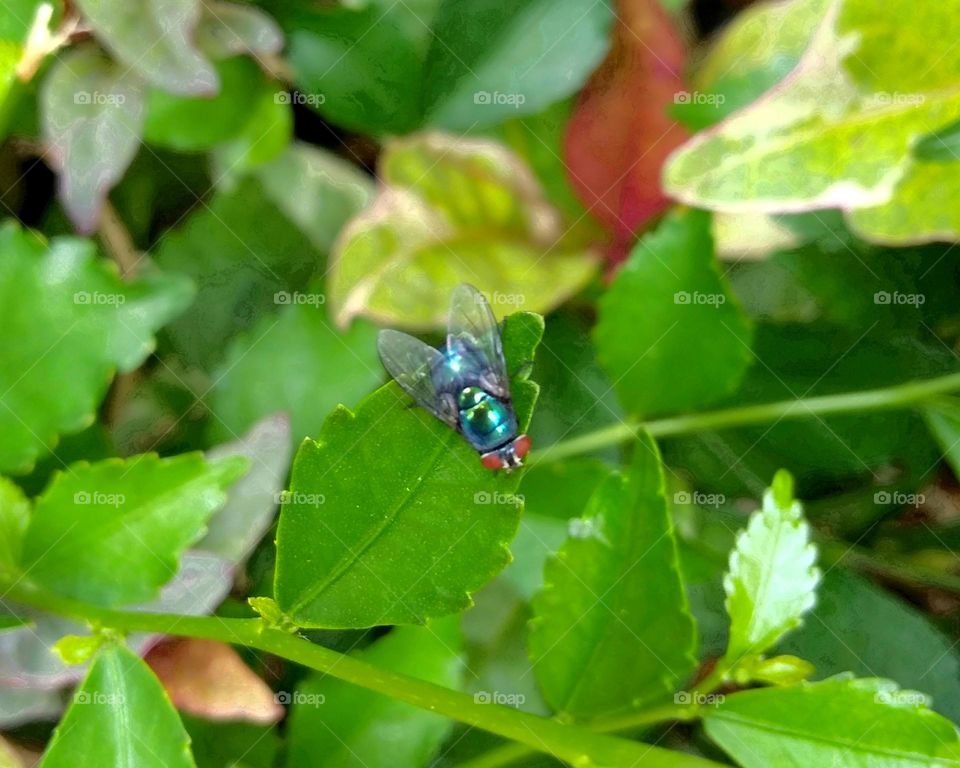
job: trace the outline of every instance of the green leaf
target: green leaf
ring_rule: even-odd
[[[947,35],[957,28],[957,16],[943,5],[926,6],[919,17],[911,3],[897,0],[878,8],[868,0],[846,0],[832,4],[791,79],[711,130],[695,137],[672,157],[664,172],[665,190],[686,203],[719,210],[774,212],[839,207],[848,211],[851,225],[865,238],[886,242],[917,242],[960,233],[960,223],[943,204],[944,194],[937,181],[950,180],[941,166],[919,163],[913,156],[913,146],[924,136],[954,123],[960,115],[960,99],[956,87],[960,73],[960,57],[932,46],[923,30],[936,29]]]
[[[960,399],[954,398],[943,398],[922,409],[925,420],[931,433],[936,440],[946,461],[956,477],[960,478]]]
[[[198,286],[197,298],[185,313],[165,330],[174,348],[189,363],[211,371],[221,363],[231,339],[252,327],[274,309],[278,295],[291,293],[303,287],[322,262],[321,256],[311,246],[309,240],[278,211],[254,180],[245,180],[235,191],[218,193],[209,204],[196,211],[178,228],[165,234],[156,254],[157,263],[165,269],[189,275]],[[252,421],[234,431],[240,432],[252,425]],[[263,416],[276,411],[275,407],[257,415]]]
[[[77,4],[84,17],[107,48],[128,67],[153,84],[170,92],[185,95],[214,95],[219,86],[216,70],[193,46],[193,36],[200,18],[201,4],[200,0],[147,0],[134,4],[121,0],[78,0]]]
[[[347,8],[295,10],[278,3],[276,10],[289,34],[291,59],[298,89],[314,98],[309,102],[330,121],[361,133],[401,135],[428,124],[458,131],[497,124],[516,116],[532,114],[577,91],[607,53],[614,10],[607,0],[585,7],[576,0],[522,0],[465,4],[452,0],[410,0],[401,4],[376,0],[355,11]]]
[[[724,579],[724,588],[727,596],[726,605],[731,624],[726,658],[734,663],[743,656],[762,653],[775,644],[789,630],[799,625],[801,618],[815,603],[815,591],[820,578],[819,570],[814,567],[816,549],[810,542],[810,528],[804,519],[801,505],[793,496],[793,480],[786,471],[781,470],[775,476],[771,487],[764,493],[763,508],[752,515],[746,529],[738,535],[735,548],[730,554],[729,569]]]
[[[163,766],[167,768],[193,768],[194,762],[189,749],[189,738],[162,686],[144,662],[125,647],[110,646],[99,653],[83,683],[74,695],[70,706],[54,734],[40,763],[40,768],[102,768],[106,766]]]
[[[155,87],[148,92],[146,123],[144,129],[144,139],[155,145],[180,151],[202,151],[236,137],[242,130],[250,117],[251,101],[266,93],[272,101],[277,88],[269,82],[252,59],[242,56],[236,56],[218,63],[216,67],[221,84],[217,96],[204,98],[179,96]]]
[[[452,130],[469,130],[479,126],[493,125],[522,114],[533,114],[577,91],[590,74],[600,63],[608,50],[614,14],[611,1],[603,0],[585,5],[577,0],[498,0],[482,3],[461,3],[454,0],[447,0],[440,4],[432,25],[433,43],[427,56],[424,101],[428,124]]]
[[[271,55],[280,53],[284,44],[283,34],[276,22],[266,13],[254,6],[216,0],[204,0],[203,13],[197,29],[196,37],[199,48],[213,58],[224,58],[240,54]]]
[[[599,304],[599,320],[594,334],[600,361],[613,381],[626,410],[645,415],[694,409],[717,400],[735,390],[750,363],[752,334],[750,325],[731,296],[714,260],[708,213],[680,209],[669,214],[657,230],[641,239]]]
[[[785,688],[763,688],[727,695],[717,707],[706,707],[701,710],[707,734],[744,768],[768,768],[772,766],[825,766],[840,765],[850,768],[904,768],[910,766],[957,766],[958,744],[957,730],[950,722],[926,708],[922,694],[898,689],[894,683],[879,679],[854,679],[839,677],[822,682]]]
[[[281,306],[279,312],[262,318],[251,330],[240,336],[227,348],[225,360],[215,376],[215,386],[208,399],[214,419],[210,427],[216,440],[227,439],[247,429],[260,419],[281,409],[289,415],[293,445],[298,445],[306,437],[319,434],[326,417],[339,403],[357,403],[384,379],[376,352],[376,328],[365,322],[357,323],[345,332],[331,327],[321,293],[284,293],[278,294],[283,302],[312,297],[318,303]]]
[[[59,433],[80,431],[94,421],[96,408],[115,370],[134,370],[154,348],[153,332],[183,309],[193,293],[186,279],[151,274],[134,283],[122,283],[113,265],[98,259],[91,242],[75,238],[56,238],[49,245],[38,236],[9,223],[0,228],[0,331],[6,341],[0,365],[0,471],[28,472],[35,460],[54,446]]]
[[[879,675],[894,680],[901,686],[920,689],[932,696],[934,709],[954,721],[960,720],[960,658],[955,651],[953,638],[940,630],[916,608],[888,591],[875,586],[863,577],[842,568],[836,568],[826,573],[817,591],[817,604],[803,625],[778,644],[778,651],[796,654],[813,662],[819,678],[850,671],[857,675]]]
[[[476,453],[459,434],[411,403],[393,381],[364,400],[354,413],[340,406],[326,420],[317,442],[305,440],[294,462],[288,500],[283,504],[277,538],[275,597],[281,609],[300,626],[337,628],[425,622],[429,618],[460,611],[470,604],[470,595],[510,561],[507,545],[516,532],[522,505],[513,496],[519,483],[519,474],[492,473],[481,466]],[[504,350],[511,373],[512,392],[521,430],[529,423],[538,387],[516,372],[532,356],[543,332],[542,318],[525,312],[508,318],[503,329]]]
[[[147,454],[125,460],[116,459],[90,464],[78,463],[55,477],[49,488],[37,501],[24,538],[22,566],[32,580],[56,593],[107,606],[141,602],[157,597],[160,587],[176,575],[180,554],[203,534],[206,521],[227,500],[223,489],[246,471],[247,461],[235,456],[209,464],[197,453],[163,459]]]
[[[252,104],[248,105],[249,115],[240,132],[232,141],[218,149],[215,154],[218,178],[222,186],[230,183],[231,176],[244,173],[270,162],[280,156],[289,145],[293,136],[294,117],[290,105],[280,98],[280,92],[274,89],[261,89],[252,98]]]
[[[20,488],[10,480],[0,476],[0,573],[9,576],[15,572],[20,561],[23,538],[30,517],[30,503]]]
[[[59,175],[59,196],[66,212],[79,231],[89,233],[97,228],[107,193],[120,180],[139,148],[145,113],[141,85],[125,66],[115,64],[92,48],[82,47],[71,51],[56,63],[44,81],[40,96],[40,110],[44,139],[50,149],[49,160]]]
[[[527,168],[513,154],[496,143],[478,139],[468,140],[430,133],[391,143],[380,158],[380,175],[385,183],[373,205],[347,225],[334,252],[330,278],[330,297],[337,322],[344,325],[358,315],[414,330],[444,327],[449,294],[458,283],[469,282],[492,298],[493,311],[500,317],[519,308],[539,312],[549,311],[582,288],[596,270],[597,262],[589,251],[564,246],[560,215],[549,205]]]
[[[272,162],[257,169],[256,174],[265,194],[286,217],[297,225],[319,251],[329,253],[345,223],[363,209],[373,197],[374,187],[372,179],[355,166],[331,153],[308,144],[296,142]]]
[[[0,10],[0,137],[5,138],[8,132],[8,125],[22,93],[22,81],[18,80],[17,68],[21,66],[26,53],[26,44],[31,27],[38,21],[47,18],[42,0],[10,0]]]
[[[325,675],[313,674],[299,685],[293,699],[289,723],[286,765],[290,768],[314,764],[321,754],[325,764],[364,766],[368,768],[389,768],[400,765],[411,768],[426,766],[452,728],[450,721],[440,716]],[[460,655],[461,639],[456,619],[451,618],[422,627],[398,627],[356,656],[377,667],[413,676],[449,688],[458,688],[462,669]]]
[[[544,588],[534,599],[529,645],[537,679],[546,699],[558,712],[586,718],[638,708],[668,696],[695,668],[696,631],[679,572],[673,529],[664,494],[664,483],[658,448],[649,435],[643,434],[635,447],[633,460],[624,475],[615,474],[607,478],[593,494],[582,517],[571,522],[569,538],[544,569]]]

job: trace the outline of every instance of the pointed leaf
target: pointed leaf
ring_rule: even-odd
[[[380,159],[380,175],[386,184],[371,207],[348,224],[334,250],[330,281],[330,298],[337,322],[344,325],[359,314],[396,326],[417,329],[444,327],[449,294],[460,283],[469,282],[489,296],[498,318],[519,308],[542,313],[553,308],[581,288],[597,269],[591,252],[563,245],[560,215],[550,206],[532,175],[517,157],[495,142],[477,139],[468,140],[430,133],[391,143]]]
[[[90,233],[97,228],[107,193],[123,176],[139,147],[145,114],[144,99],[140,82],[125,66],[114,63],[92,48],[83,47],[71,51],[56,63],[44,81],[40,96],[40,108],[44,139],[48,147],[51,165],[59,174],[59,197],[68,215],[79,232]]]
[[[55,477],[47,491],[38,499],[25,536],[22,566],[32,580],[54,592],[103,605],[120,605],[145,601],[158,595],[161,586],[175,576],[182,551],[202,535],[206,521],[226,500],[223,489],[245,472],[247,461],[234,456],[207,464],[198,453],[164,459],[148,454],[126,460],[114,459],[92,464],[78,463]]]
[[[582,518],[571,521],[569,538],[544,569],[544,588],[535,598],[529,644],[537,678],[546,699],[556,711],[586,718],[637,708],[668,696],[695,668],[696,631],[681,581],[672,524],[666,503],[659,451],[649,435],[641,436],[626,474],[609,476],[592,495]]]
[[[79,431],[94,421],[95,411],[115,369],[126,372],[137,367],[154,348],[153,332],[183,309],[191,297],[190,283],[181,277],[152,275],[133,283],[122,283],[112,265],[97,258],[91,242],[75,238],[56,238],[48,245],[38,236],[8,224],[0,229],[0,330],[8,342],[0,359],[0,470],[27,472],[36,459],[55,445],[58,433]]]
[[[124,0],[78,0],[79,9],[107,48],[128,67],[155,85],[173,93],[188,95],[211,95],[217,92],[219,85],[215,68],[194,48],[193,39],[200,17],[201,0],[146,0],[136,3],[129,3]]]
[[[815,568],[816,549],[810,542],[810,529],[804,518],[801,505],[793,496],[793,482],[789,474],[782,470],[774,477],[772,487],[765,492],[762,509],[752,515],[746,529],[738,535],[735,548],[730,554],[729,569],[724,579],[724,588],[727,596],[726,607],[731,623],[727,657],[734,662],[742,656],[762,653],[771,647],[789,630],[799,625],[802,617],[815,603],[815,591],[820,578],[819,570]]]
[[[189,745],[189,738],[161,685],[141,659],[124,647],[108,647],[99,653],[52,738],[40,764],[40,768],[88,768],[148,766],[163,766],[167,768],[195,768]]]
[[[960,764],[957,730],[950,722],[926,708],[924,695],[904,690],[887,680],[838,677],[823,682],[782,688],[762,688],[725,696],[719,705],[702,709],[707,734],[744,768],[768,768],[772,766],[843,766],[847,768],[954,768]]]
[[[599,318],[595,333],[598,356],[615,385],[625,410],[644,415],[696,409],[735,391],[751,360],[751,327],[730,293],[714,259],[707,213],[680,209],[667,216],[656,231],[641,239],[599,304]],[[697,375],[677,375],[695,369]]]
[[[306,440],[295,458],[289,494],[282,507],[277,539],[276,601],[299,627],[353,627],[424,622],[429,618],[459,611],[471,603],[469,596],[509,562],[508,544],[515,534],[522,505],[513,495],[519,483],[519,474],[493,473],[481,466],[477,454],[460,435],[412,403],[393,382],[366,398],[353,413],[340,406],[328,418],[317,442]],[[512,393],[521,429],[528,425],[537,391],[536,385],[517,375],[517,369],[532,358],[543,329],[541,317],[526,313],[508,317],[502,336],[512,379]]]

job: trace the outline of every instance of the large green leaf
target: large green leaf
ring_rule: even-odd
[[[951,723],[925,707],[922,694],[899,689],[891,682],[878,679],[853,679],[838,677],[823,682],[784,688],[764,688],[729,695],[717,706],[702,709],[707,734],[744,768],[768,768],[772,766],[843,766],[847,768],[937,768],[960,765],[960,755],[957,732]]]
[[[111,263],[99,260],[90,241],[61,237],[48,244],[38,236],[9,223],[0,229],[0,333],[5,341],[0,361],[0,470],[19,472],[28,471],[36,459],[53,448],[59,433],[80,431],[94,421],[96,408],[115,370],[129,371],[137,367],[154,348],[153,332],[184,308],[192,294],[188,280],[153,274],[133,283],[122,283]]]
[[[200,16],[202,4],[199,0],[146,0],[132,4],[124,0],[78,0],[79,9],[105,46],[128,67],[155,85],[173,93],[188,95],[211,95],[217,92],[219,85],[216,69],[194,47],[193,38]]]
[[[529,644],[537,679],[548,703],[559,712],[586,718],[637,708],[670,695],[695,667],[696,632],[680,577],[673,529],[664,494],[664,482],[658,449],[649,435],[640,436],[633,459],[624,475],[612,475],[593,494],[582,517],[571,522],[569,538],[544,569],[544,589],[535,597]]]
[[[751,360],[751,326],[730,295],[714,260],[708,213],[681,209],[670,214],[655,232],[642,238],[600,302],[595,336],[599,359],[613,380],[624,407],[631,412],[643,414],[689,410],[700,407],[731,393],[738,385]]]
[[[923,414],[929,429],[936,440],[945,459],[956,477],[960,478],[960,401],[956,398],[944,398],[922,409]]]
[[[912,605],[856,574],[842,568],[836,568],[826,573],[817,591],[817,604],[799,629],[789,634],[777,647],[778,652],[796,655],[813,663],[820,678],[848,671],[858,675],[879,675],[894,680],[901,686],[921,690],[932,697],[932,707],[955,722],[960,720],[960,660],[954,647],[953,638],[940,630]]]
[[[546,313],[581,288],[596,270],[597,263],[591,252],[564,244],[560,215],[549,205],[528,169],[513,154],[495,142],[430,133],[391,143],[380,158],[380,174],[385,184],[372,206],[348,225],[334,251],[330,280],[330,299],[338,323],[345,324],[358,314],[413,329],[439,328],[445,324],[449,294],[456,285],[467,281],[490,296],[497,317],[519,309]]]
[[[280,409],[290,416],[293,445],[299,445],[304,438],[318,435],[326,417],[338,404],[354,404],[383,381],[383,373],[376,355],[376,329],[367,322],[358,322],[345,332],[331,326],[323,303],[283,305],[278,313],[265,316],[249,331],[239,337],[227,350],[226,358],[215,376],[215,384],[209,400],[214,419],[211,426],[215,439],[228,439],[248,428],[261,418]],[[313,297],[319,300],[324,294],[308,292],[281,295],[293,298]]]
[[[453,130],[468,130],[479,126],[494,125],[521,114],[533,114],[576,91],[602,60],[608,48],[614,13],[611,0],[585,4],[577,0],[494,0],[490,2],[469,3],[447,0],[441,3],[432,24],[433,43],[427,56],[424,102],[428,123]]]
[[[289,768],[311,765],[322,755],[324,764],[331,766],[362,766],[366,768],[421,767],[426,765],[451,729],[450,721],[440,716],[325,675],[314,674],[301,683],[293,697],[293,704],[289,722],[286,764]],[[359,658],[380,668],[413,676],[449,688],[459,688],[462,666],[460,656],[461,638],[455,617],[422,627],[400,627],[358,654]]]
[[[930,45],[924,30],[935,29],[949,36],[959,23],[953,9],[943,4],[925,5],[919,17],[914,4],[901,0],[876,5],[868,0],[838,0],[831,7],[790,79],[710,131],[700,134],[674,155],[665,170],[665,185],[669,193],[688,203],[718,210],[778,212],[840,207],[850,212],[850,223],[865,237],[885,242],[913,242],[958,235],[960,223],[943,204],[943,189],[937,184],[948,178],[941,167],[913,159],[912,147],[921,137],[953,123],[960,115],[960,56]]]
[[[501,0],[465,4],[456,0],[410,0],[400,3],[375,0],[356,10],[346,8],[297,10],[276,2],[276,11],[289,33],[291,58],[298,87],[312,99],[307,102],[334,123],[368,134],[405,134],[426,124],[461,131],[500,123],[515,116],[535,113],[577,91],[606,53],[613,16],[612,3],[605,0],[586,6],[576,0]]]
[[[164,459],[148,454],[126,460],[114,459],[91,464],[78,463],[55,477],[47,491],[38,499],[24,537],[22,567],[31,580],[55,592],[102,605],[120,605],[146,601],[157,596],[161,586],[175,576],[182,551],[202,536],[208,518],[227,501],[224,488],[246,471],[247,460],[230,456],[211,464],[196,453]]]
[[[726,606],[731,623],[727,657],[734,662],[746,654],[762,654],[785,633],[799,624],[802,616],[815,604],[815,590],[821,574],[814,566],[817,551],[810,542],[810,531],[800,504],[793,496],[793,481],[787,472],[779,471],[764,496],[762,509],[752,515],[746,529],[738,535],[724,582],[727,597]]]
[[[277,540],[276,600],[299,626],[362,627],[383,624],[423,623],[429,618],[462,610],[469,605],[471,595],[509,562],[508,544],[516,532],[522,504],[514,495],[520,480],[518,474],[492,473],[481,466],[476,453],[460,435],[421,409],[413,408],[394,382],[365,399],[354,413],[340,406],[327,420],[317,442],[305,440],[294,462],[289,495],[282,508]],[[528,425],[538,388],[517,372],[532,357],[543,331],[542,318],[524,313],[507,318],[502,338],[512,380],[512,392],[521,429]]]
[[[109,191],[121,178],[138,150],[145,113],[142,86],[126,67],[112,62],[93,48],[83,47],[71,51],[56,63],[44,81],[40,97],[40,110],[44,139],[50,149],[49,160],[59,175],[59,196],[66,212],[78,230],[87,233],[97,229],[103,204]]]
[[[144,662],[126,648],[109,646],[98,654],[83,683],[74,695],[70,706],[54,734],[40,763],[41,768],[135,768],[194,768],[194,761],[190,752],[188,735],[161,684]]]

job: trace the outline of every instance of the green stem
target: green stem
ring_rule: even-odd
[[[135,631],[214,640],[264,651],[370,690],[488,731],[575,765],[625,765],[654,768],[720,768],[715,762],[649,745],[616,738],[495,704],[477,702],[472,696],[412,677],[376,667],[357,658],[339,653],[296,636],[267,627],[261,619],[232,619],[111,610],[57,596],[35,588],[21,585],[10,589],[6,595],[10,600],[98,626],[126,632]]]
[[[935,378],[915,381],[884,388],[842,394],[813,397],[742,406],[650,421],[627,421],[599,429],[559,443],[531,454],[527,463],[547,463],[604,448],[634,439],[640,430],[645,429],[655,438],[667,437],[712,430],[761,424],[778,421],[842,413],[854,413],[905,408],[953,392],[960,390],[960,372]]]

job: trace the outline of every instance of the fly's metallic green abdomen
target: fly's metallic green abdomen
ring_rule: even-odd
[[[458,404],[461,430],[473,446],[480,451],[489,451],[503,444],[514,437],[517,431],[516,419],[512,408],[506,403],[478,387],[466,387],[459,393]]]

